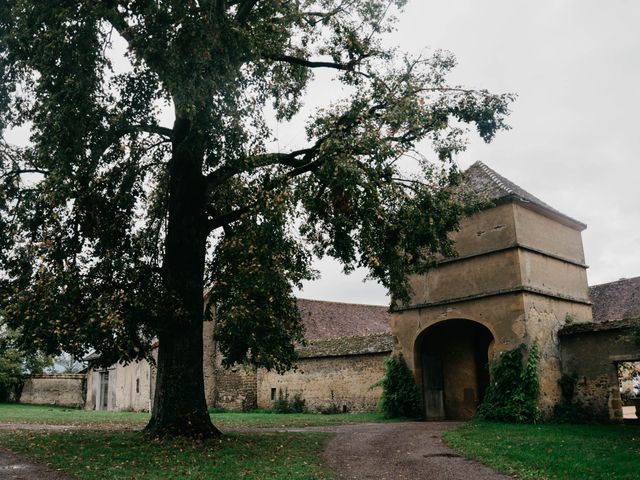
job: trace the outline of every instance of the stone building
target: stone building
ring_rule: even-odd
[[[557,332],[568,318],[590,321],[591,312],[581,234],[586,225],[561,213],[479,162],[466,170],[464,190],[487,206],[462,220],[459,231],[451,233],[459,256],[452,258],[443,258],[426,274],[411,278],[414,293],[410,302],[402,306],[392,315],[391,328],[398,341],[396,351],[403,354],[423,392],[427,419],[471,419],[489,382],[488,362],[523,343],[530,345],[536,342],[540,348],[541,406],[547,412],[558,400],[561,363]]]
[[[305,330],[305,335],[308,345],[298,348],[299,359],[295,370],[282,374],[238,365],[225,370],[222,366],[219,353],[212,342],[207,339],[212,339],[213,321],[207,325],[205,356],[209,358],[205,381],[205,390],[209,404],[215,407],[229,409],[270,408],[276,399],[291,398],[297,394],[304,398],[309,411],[346,411],[350,412],[374,410],[381,390],[369,388],[384,375],[384,361],[393,348],[393,339],[389,332],[389,316],[387,307],[299,299],[298,304]]]
[[[144,411],[150,410],[155,388],[155,370],[151,364],[145,360],[127,364],[117,363],[105,368],[91,368],[91,361],[96,358],[91,355],[86,358],[90,366],[86,375],[86,397],[83,408],[90,410]],[[157,349],[154,348],[152,355],[157,359]]]
[[[309,411],[332,411],[351,412],[375,410],[381,389],[370,389],[384,374],[384,361],[393,349],[393,339],[389,331],[389,316],[387,307],[298,299],[298,305],[305,328],[307,345],[298,347],[299,359],[295,370],[282,374],[237,364],[228,369],[222,368],[222,359],[213,339],[214,320],[204,324],[203,338],[204,350],[203,364],[206,400],[209,407],[234,410],[249,410],[257,407],[268,409],[276,399],[302,395]],[[107,368],[89,368],[86,378],[84,408],[92,410],[149,410],[154,395],[155,371],[150,362],[142,361],[125,365],[117,363]],[[54,395],[41,395],[45,403],[58,403],[58,398]],[[86,359],[89,363],[97,357],[90,355]],[[23,397],[25,404],[30,397]]]
[[[622,363],[635,367],[640,360],[640,277],[636,277],[594,286],[590,288],[590,297],[593,303],[593,322],[568,324],[560,332],[563,372],[576,375],[578,379],[576,397],[586,407],[594,419],[617,421],[623,418],[621,395],[621,378],[619,368]]]

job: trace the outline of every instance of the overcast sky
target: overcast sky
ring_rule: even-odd
[[[536,1],[496,0],[452,0],[446,1],[412,0],[402,16],[392,41],[406,51],[419,52],[426,48],[449,50],[457,56],[459,64],[452,76],[453,82],[497,92],[512,92],[518,95],[509,120],[512,130],[500,133],[490,145],[475,140],[466,152],[456,160],[463,169],[478,159],[559,210],[587,224],[583,237],[590,285],[640,275],[640,19],[640,0],[542,0]],[[363,274],[343,275],[334,263],[320,262],[323,279],[306,285],[300,296],[327,300],[383,304],[387,302],[384,290],[373,282],[362,283]]]

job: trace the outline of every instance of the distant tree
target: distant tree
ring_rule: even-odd
[[[461,208],[448,187],[458,179],[450,157],[465,147],[465,124],[473,124],[486,142],[504,125],[510,97],[448,85],[445,76],[456,63],[449,53],[413,58],[382,46],[380,37],[391,29],[393,14],[405,0],[102,0],[3,0],[0,4],[0,129],[29,126],[32,143],[23,147],[0,143],[0,266],[7,320],[21,331],[21,345],[57,354],[64,350],[77,357],[93,347],[104,363],[148,357],[151,337],[157,336],[160,344],[154,406],[148,430],[154,434],[215,435],[207,410],[203,389],[202,354],[203,290],[207,286],[217,307],[217,338],[226,363],[245,362],[283,372],[295,361],[294,342],[304,338],[292,288],[313,277],[311,257],[329,255],[341,261],[347,273],[360,265],[392,292],[394,302],[408,298],[407,273],[424,270],[436,253],[452,253],[447,232],[457,227]],[[307,143],[289,151],[269,150],[274,135],[269,118],[288,120],[298,113],[316,69],[334,72],[333,97],[307,120]],[[126,41],[127,70],[116,70],[112,62],[114,38]],[[416,145],[425,138],[444,162],[437,165],[415,154]],[[173,126],[160,125],[159,115],[163,102],[173,108]],[[413,156],[415,175],[407,175],[404,165]]]
[[[0,402],[14,401],[18,401],[22,387],[25,375],[30,374],[42,374],[45,368],[49,367],[52,363],[52,358],[33,351],[24,352],[17,345],[18,334],[14,331],[8,329],[0,323]]]

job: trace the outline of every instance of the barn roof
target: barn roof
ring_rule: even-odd
[[[305,358],[328,357],[358,355],[392,352],[394,344],[394,338],[392,334],[387,333],[372,334],[374,335],[341,337],[314,341],[305,346],[298,347],[297,352],[300,358]]]
[[[640,277],[636,277],[602,284],[589,287],[589,294],[592,302],[593,316],[594,322],[606,322],[636,318],[640,318]]]
[[[477,161],[464,172],[461,190],[464,195],[470,195],[476,202],[496,204],[511,201],[515,201],[529,206],[543,214],[551,217],[580,230],[584,230],[586,225],[562,213],[527,191],[499,174],[482,162]]]
[[[374,334],[389,333],[390,331],[388,307],[382,306],[335,302],[305,299],[298,299],[297,301],[303,323],[305,327],[305,338],[311,342],[341,337],[368,336]]]

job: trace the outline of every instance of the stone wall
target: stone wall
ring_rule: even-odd
[[[212,401],[211,406],[218,408],[233,410],[244,411],[250,410],[256,408],[256,393],[257,377],[255,367],[235,365],[227,369],[223,368],[219,363],[214,367],[214,380],[212,394]]]
[[[578,378],[576,399],[582,403],[596,420],[611,420],[616,421],[622,419],[622,406],[620,394],[617,367],[618,363],[640,360],[640,346],[635,343],[632,332],[633,321],[618,321],[616,322],[577,324],[564,327],[559,333],[563,372],[567,374],[576,374]]]
[[[312,412],[352,412],[375,411],[381,392],[381,388],[370,389],[370,387],[384,376],[384,361],[389,357],[389,351],[342,356],[329,356],[302,358],[298,361],[296,370],[281,374],[260,369],[257,373],[257,402],[259,408],[271,408],[273,404],[272,397],[288,396],[290,400],[294,395],[299,394],[305,400],[308,410]]]
[[[20,399],[20,403],[33,404],[54,405],[77,408],[80,408],[84,405],[86,392],[86,376],[83,374],[46,374],[44,375],[33,375],[26,377]]]
[[[589,305],[542,295],[527,293],[523,296],[525,314],[524,331],[522,337],[524,342],[529,345],[535,343],[539,346],[540,355],[538,371],[540,383],[540,390],[539,405],[546,418],[553,414],[553,407],[561,400],[561,394],[558,382],[562,373],[560,348],[558,334],[559,329],[565,325],[567,316],[584,321],[591,318],[591,309]]]

